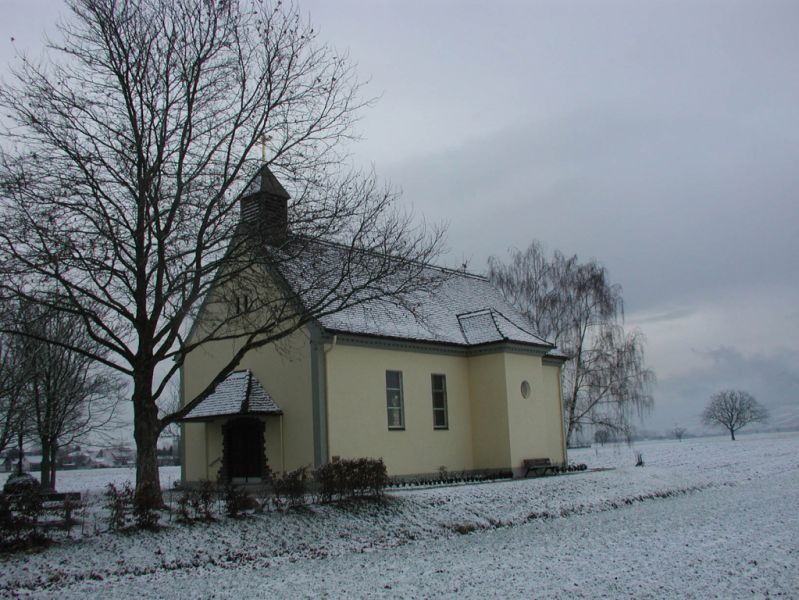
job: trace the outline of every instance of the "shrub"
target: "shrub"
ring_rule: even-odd
[[[477,525],[473,523],[461,523],[455,525],[452,527],[455,532],[462,535],[466,535],[472,533],[478,529]]]
[[[134,496],[134,491],[130,482],[125,482],[122,488],[118,488],[112,483],[108,484],[104,493],[105,501],[105,507],[109,510],[108,519],[109,529],[119,531],[126,529],[131,525],[130,519]]]
[[[214,515],[212,507],[215,499],[217,489],[215,483],[207,480],[203,480],[198,487],[185,489],[178,500],[178,509],[180,518],[186,522],[192,522],[196,520],[202,520],[209,521],[214,520]]]
[[[181,494],[177,501],[178,513],[178,518],[185,522],[192,522],[194,519],[194,514],[192,511],[192,505],[191,501],[195,490],[184,490]]]
[[[12,521],[14,517],[11,507],[11,503],[7,494],[0,492],[0,536],[5,539],[12,526]]]
[[[112,483],[108,484],[104,493],[105,499],[105,506],[108,510],[108,525],[110,530],[121,531],[128,529],[132,526],[134,520],[137,527],[144,529],[153,529],[157,528],[160,516],[158,512],[160,507],[158,495],[151,484],[145,484],[137,495],[130,482],[125,482],[121,489]]]
[[[23,546],[44,542],[48,539],[39,532],[39,521],[43,508],[38,481],[34,480],[37,485],[28,485],[12,486],[13,493],[0,493],[0,545],[7,547],[23,542]]]
[[[295,470],[285,473],[278,477],[273,477],[273,487],[274,493],[273,502],[277,508],[294,508],[303,505],[305,501],[305,496],[307,489],[307,471],[306,467],[301,467]]]
[[[214,500],[216,489],[216,484],[208,480],[203,480],[196,492],[195,500],[193,506],[195,511],[195,515],[209,521],[214,519],[212,507]]]
[[[41,483],[34,477],[28,473],[24,473],[19,475],[14,474],[9,477],[4,485],[3,490],[6,494],[12,495],[37,493],[35,494],[41,493]]]
[[[38,487],[31,487],[11,495],[12,510],[16,515],[19,525],[22,530],[28,530],[32,533],[36,532],[39,519],[42,513],[42,506],[43,502]]]
[[[245,489],[234,485],[229,482],[225,487],[224,498],[227,515],[234,518],[239,516],[242,511],[251,507],[252,503],[248,493]]]
[[[361,459],[341,460],[320,466],[313,473],[314,479],[319,487],[319,493],[321,501],[326,502],[361,496],[369,496],[374,497],[382,495],[386,486],[389,482],[385,465],[382,459],[359,458]]]
[[[322,502],[328,502],[332,501],[338,496],[342,495],[342,491],[347,485],[344,470],[342,466],[346,461],[331,462],[320,466],[314,470],[313,475],[314,479],[318,486],[319,497]]]

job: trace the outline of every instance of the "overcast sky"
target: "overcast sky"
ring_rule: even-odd
[[[667,429],[678,423],[697,432],[700,412],[712,392],[725,387],[745,388],[773,410],[776,422],[799,421],[799,33],[799,4],[795,0],[581,1],[442,1],[308,0],[301,3],[325,41],[350,54],[371,94],[381,98],[358,125],[363,139],[353,150],[355,161],[370,167],[403,191],[403,201],[428,220],[448,223],[449,265],[469,261],[470,270],[484,272],[488,255],[506,256],[509,247],[525,248],[534,238],[562,252],[600,260],[624,290],[627,324],[646,332],[648,362],[658,376],[655,411],[644,423],[645,429]],[[0,0],[0,58],[4,67],[14,53],[9,39],[15,36],[17,48],[37,50],[43,28],[50,26],[60,8],[59,2]]]

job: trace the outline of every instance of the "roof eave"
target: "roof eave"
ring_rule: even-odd
[[[403,337],[369,333],[354,332],[347,330],[322,327],[323,332],[331,336],[348,336],[354,338],[361,338],[378,341],[383,340],[390,343],[401,344],[415,344],[441,348],[445,348],[467,352],[471,350],[480,350],[502,345],[521,347],[538,350],[543,356],[557,347],[551,344],[542,344],[504,339],[476,344],[459,343],[439,341],[420,338]]]
[[[273,411],[251,411],[244,413],[240,412],[236,413],[227,413],[194,417],[185,417],[177,421],[181,422],[211,422],[218,419],[260,416],[279,416],[283,415],[283,410]]]
[[[545,354],[543,358],[545,362],[550,362],[548,363],[554,364],[563,365],[571,359],[569,357],[558,353],[551,354],[547,353],[549,354]]]

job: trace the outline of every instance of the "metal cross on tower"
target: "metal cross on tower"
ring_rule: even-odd
[[[260,138],[261,146],[261,153],[262,163],[266,165],[267,159],[266,160],[267,153],[267,142],[271,140],[271,136],[265,134],[261,134]]]

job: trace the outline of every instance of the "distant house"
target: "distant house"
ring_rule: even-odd
[[[506,470],[521,475],[524,458],[549,458],[555,465],[567,462],[559,375],[565,358],[533,331],[529,322],[483,277],[429,266],[428,271],[442,273],[442,286],[421,300],[416,316],[372,302],[318,319],[281,342],[279,348],[272,344],[247,353],[236,370],[211,393],[186,405],[183,427],[182,480],[258,481],[268,465],[274,472],[319,465],[342,458],[383,457],[390,475],[412,475],[436,472],[442,467],[454,471]],[[181,374],[184,404],[198,395],[232,354],[232,345],[215,344],[201,347],[187,355]],[[242,218],[259,210],[284,224],[288,194],[264,165],[240,201],[249,207]],[[320,251],[336,253],[335,245]],[[281,232],[276,239],[285,240],[288,232]]]
[[[39,455],[30,455],[24,454],[22,460],[22,468],[23,472],[31,472],[40,469],[41,461],[42,457]],[[2,468],[3,472],[11,472],[17,469],[18,461],[17,455],[7,455],[2,461]]]
[[[18,459],[7,455],[3,459],[1,464],[2,466],[2,471],[9,473],[13,471],[17,468],[18,463]],[[30,472],[30,463],[27,457],[23,456],[22,467],[24,472]]]
[[[101,449],[97,454],[95,458],[95,463],[97,466],[116,467],[131,466],[135,465],[135,452],[129,447],[122,445],[118,445],[113,447]]]
[[[74,450],[63,454],[59,458],[59,467],[63,469],[75,469],[91,467],[94,463],[94,459],[88,454],[80,450]]]

